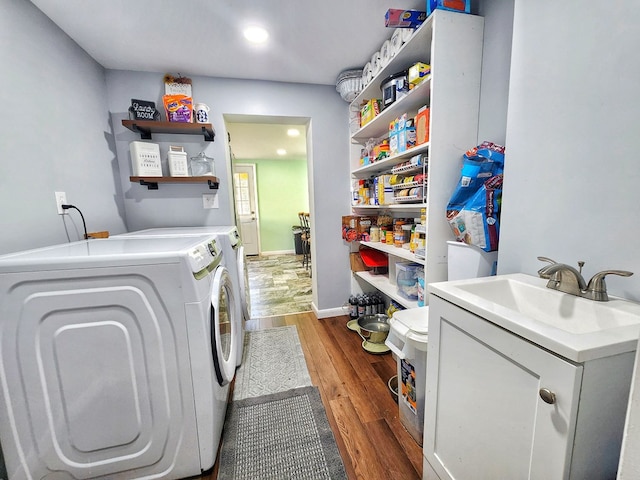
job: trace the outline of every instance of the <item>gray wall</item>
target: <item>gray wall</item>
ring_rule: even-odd
[[[513,18],[514,0],[484,0],[480,6],[478,15],[485,17],[484,30],[482,72],[480,104],[478,136],[478,143],[486,140],[503,145],[506,143],[506,131],[510,64],[511,60],[511,47],[513,31]]]
[[[349,212],[348,122],[347,103],[341,100],[334,87],[245,80],[234,80],[204,77],[192,77],[194,101],[207,103],[212,109],[210,116],[217,133],[215,142],[206,145],[201,139],[184,136],[157,136],[163,153],[171,142],[184,145],[190,156],[196,154],[204,147],[206,154],[215,158],[216,174],[220,179],[219,209],[204,210],[202,206],[202,193],[209,193],[202,185],[161,185],[156,192],[129,182],[130,169],[129,144],[137,136],[120,125],[132,98],[158,101],[162,93],[162,73],[150,73],[119,71],[107,71],[109,111],[113,121],[128,227],[132,230],[154,226],[215,225],[234,224],[231,191],[231,173],[223,114],[261,115],[302,118],[311,118],[308,129],[311,141],[308,151],[309,194],[314,254],[320,261],[313,259],[313,304],[319,310],[339,308],[348,299],[350,275],[347,253],[335,255],[343,249],[340,233],[340,216]]]
[[[620,2],[596,9],[578,0],[567,0],[563,2],[516,0],[515,5],[507,132],[502,224],[498,268],[500,273],[523,272],[535,275],[541,264],[535,257],[543,255],[571,265],[583,259],[586,278],[604,269],[626,269],[637,273],[631,278],[606,277],[610,293],[640,301],[640,257],[637,245],[640,229],[638,210],[640,203],[640,171],[637,167],[640,64],[635,60],[640,39],[640,10],[635,2]]]
[[[212,106],[217,137],[213,144],[206,144],[196,136],[161,137],[164,146],[173,143],[183,144],[192,155],[203,149],[216,159],[217,175],[221,178],[220,209],[206,210],[202,209],[202,193],[211,193],[200,185],[167,185],[154,192],[129,182],[130,168],[127,144],[137,136],[120,125],[132,98],[160,99],[163,74],[111,71],[106,72],[31,3],[20,0],[0,0],[3,13],[0,17],[0,61],[8,67],[0,78],[0,94],[5,113],[0,119],[1,142],[0,147],[0,201],[7,206],[0,215],[0,254],[81,239],[82,223],[76,212],[61,216],[56,215],[54,191],[66,191],[68,202],[79,207],[86,216],[88,231],[108,230],[113,234],[154,225],[218,225],[235,223],[231,209],[230,176],[222,113],[302,117],[310,118],[309,189],[316,250],[315,255],[323,260],[314,264],[314,305],[320,310],[339,308],[349,293],[348,257],[335,254],[342,249],[339,217],[348,213],[349,183],[347,144],[347,106],[332,87],[194,77],[194,97]]]
[[[115,157],[106,100],[106,89],[103,69],[27,0],[0,0],[0,63],[3,67],[0,77],[0,95],[2,110],[0,117],[0,200],[0,254],[79,239],[83,234],[81,217],[75,211],[63,216],[57,216],[54,191],[66,191],[68,201],[82,210],[89,231],[106,230],[120,234],[125,228],[119,184],[119,173]]]

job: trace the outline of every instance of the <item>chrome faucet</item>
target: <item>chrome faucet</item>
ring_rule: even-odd
[[[608,301],[608,295],[606,289],[605,276],[612,274],[628,277],[634,274],[632,272],[621,270],[606,270],[595,274],[587,284],[581,272],[585,262],[582,261],[578,262],[580,270],[566,264],[558,263],[546,257],[538,257],[538,260],[548,262],[551,264],[539,269],[538,274],[541,278],[548,279],[547,288],[555,289],[562,292],[582,297],[596,301]]]
[[[551,275],[546,273],[546,268],[548,268],[548,266],[546,266],[538,270],[538,275],[542,278],[547,279],[551,278]],[[545,261],[551,264],[552,265],[558,263],[553,260],[547,257],[542,256],[538,256],[537,259],[540,261]]]
[[[543,278],[548,278],[547,288],[550,288],[581,297],[583,291],[587,289],[587,285],[580,271],[569,265],[561,263],[554,263],[543,268],[540,276]]]

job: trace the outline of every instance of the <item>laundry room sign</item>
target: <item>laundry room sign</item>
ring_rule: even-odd
[[[129,110],[132,120],[148,120],[155,121],[159,120],[160,116],[160,112],[156,109],[155,102],[135,99],[131,99],[131,106]]]

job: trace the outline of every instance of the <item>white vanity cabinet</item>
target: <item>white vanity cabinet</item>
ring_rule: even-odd
[[[427,368],[424,452],[424,478],[444,480],[551,479],[599,480],[615,478],[621,444],[635,352],[625,352],[579,362],[568,360],[432,293],[429,298],[429,345]]]

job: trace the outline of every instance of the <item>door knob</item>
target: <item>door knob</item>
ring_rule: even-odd
[[[555,404],[556,400],[556,396],[553,392],[546,388],[543,388],[539,390],[539,394],[542,399],[542,400],[548,404]]]

